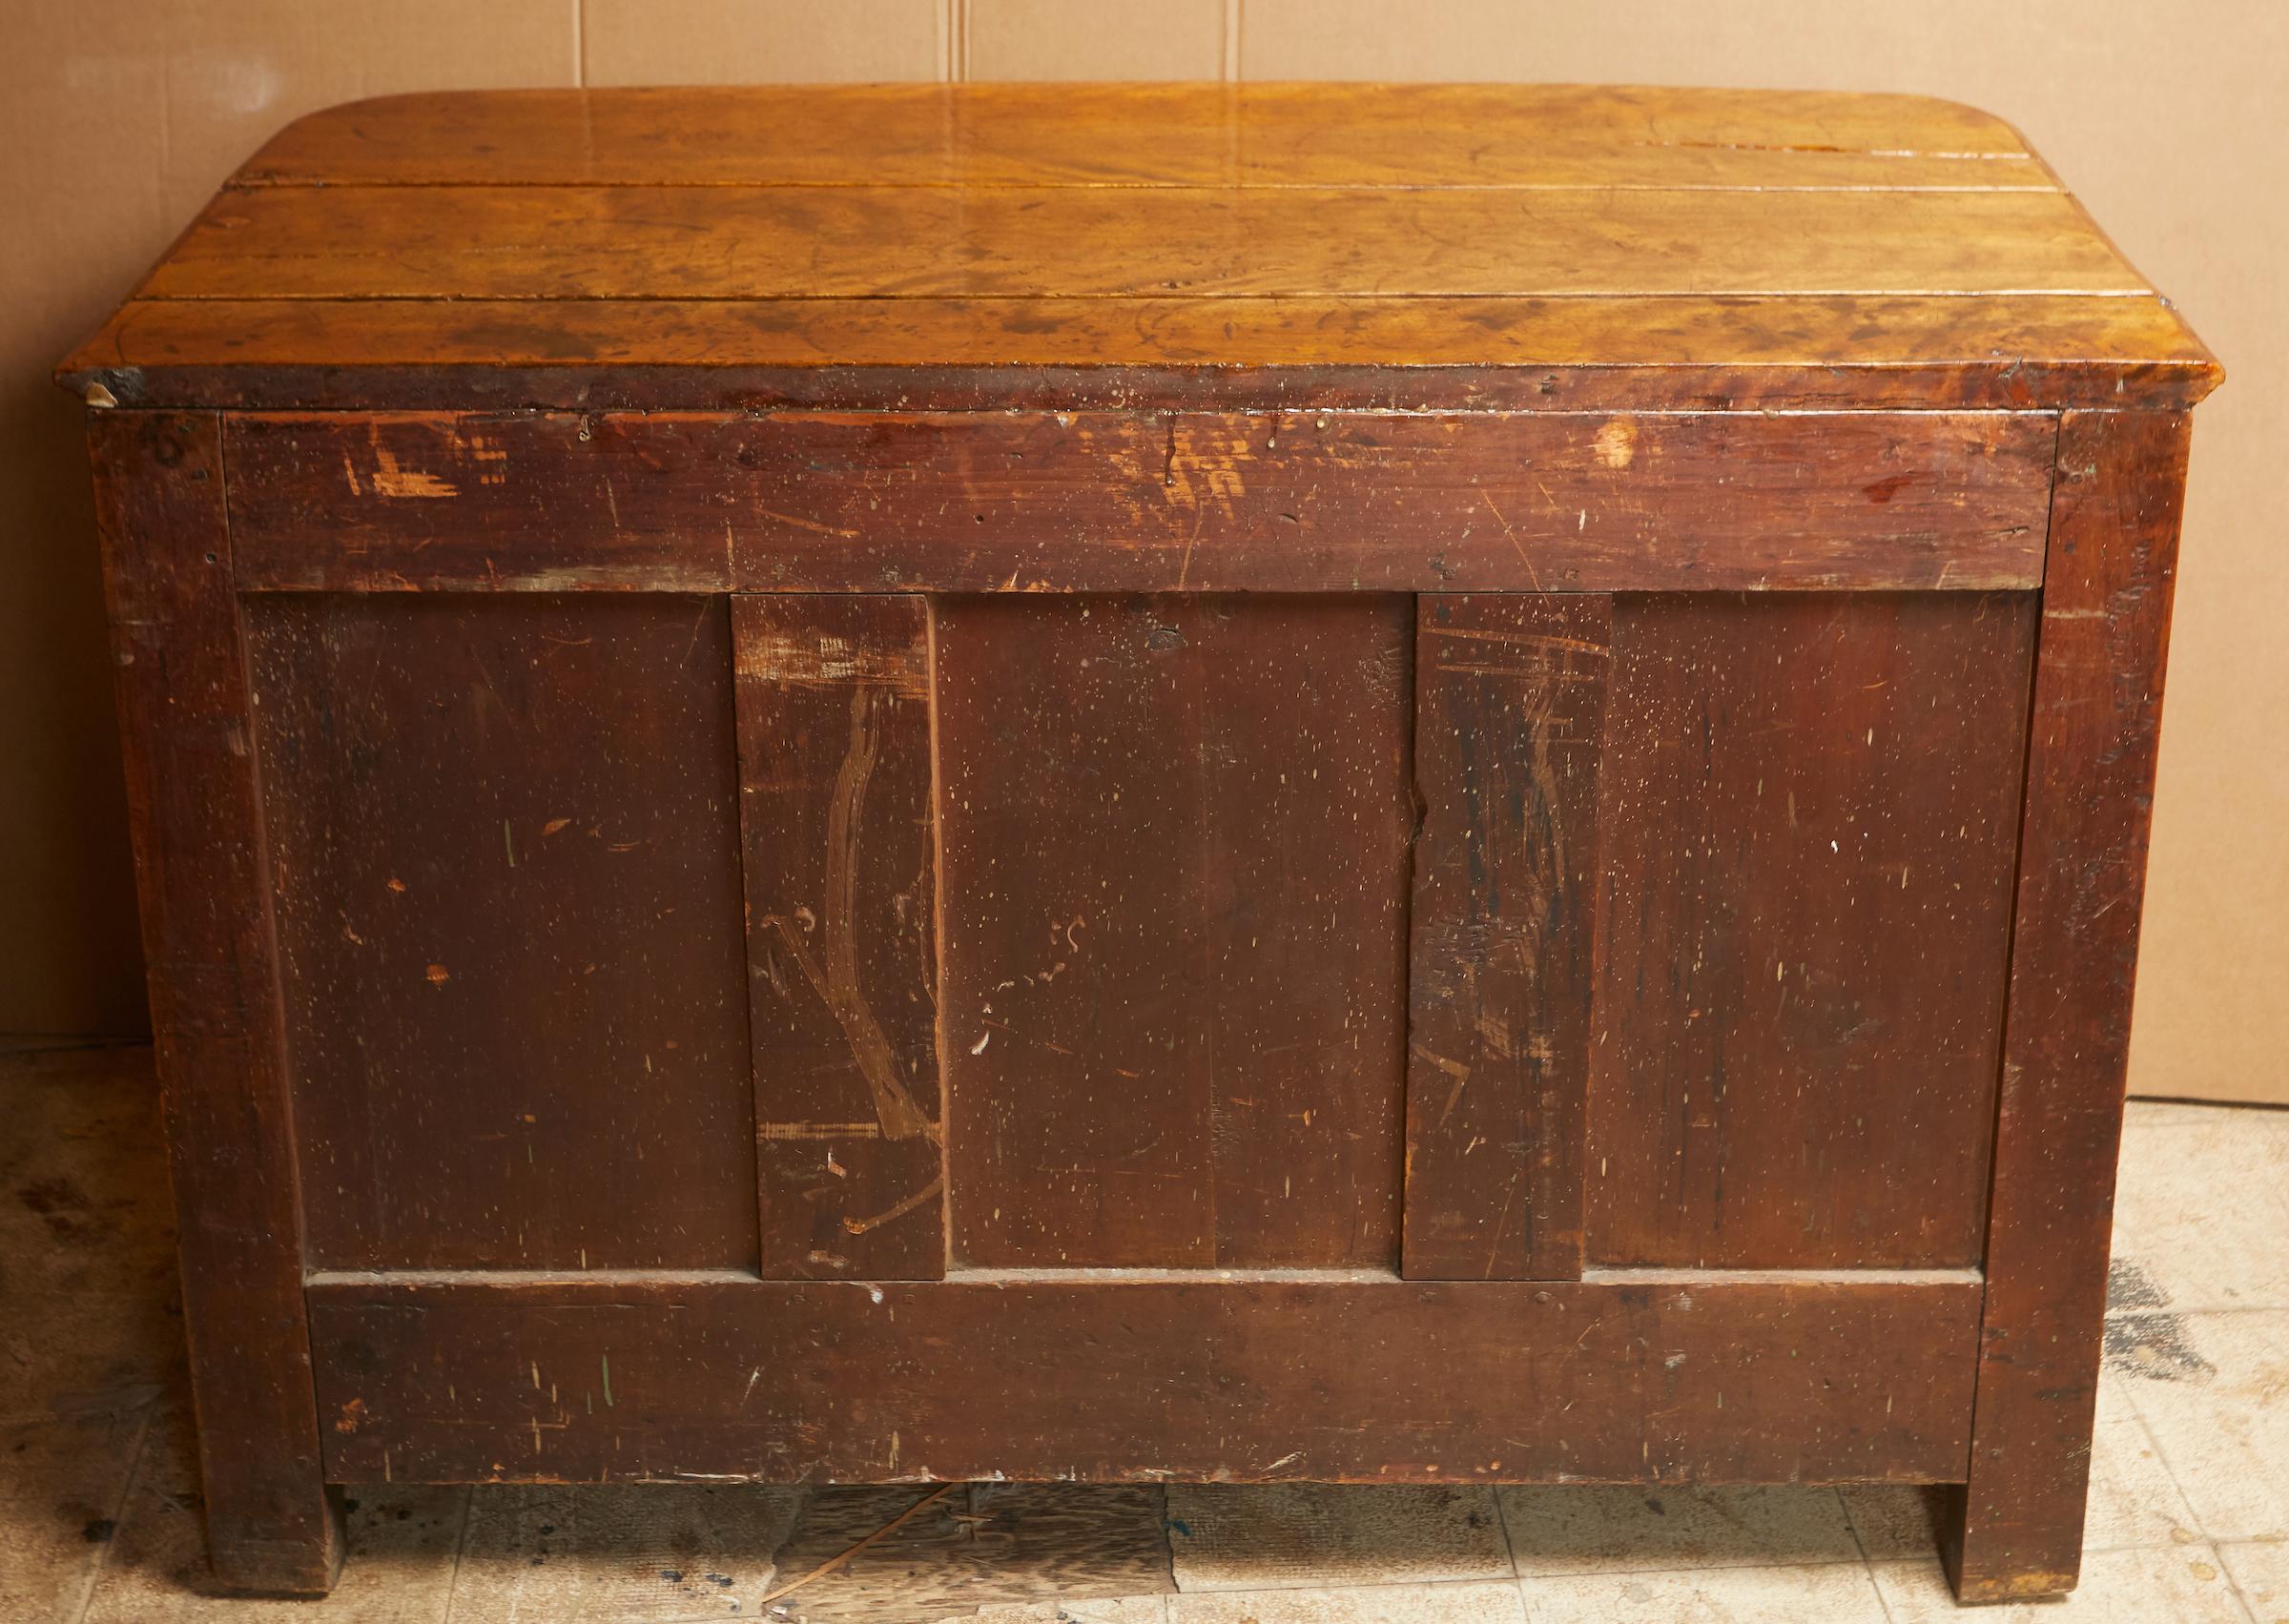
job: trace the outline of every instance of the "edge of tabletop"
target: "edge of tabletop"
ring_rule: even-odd
[[[738,359],[708,362],[627,356],[601,359],[464,355],[345,360],[307,352],[250,358],[226,346],[192,355],[141,347],[134,327],[155,301],[131,300],[52,370],[53,381],[93,407],[227,411],[702,411],[823,410],[911,412],[986,410],[1255,411],[1371,410],[1413,412],[2188,409],[2223,383],[2223,365],[2166,301],[2149,297],[2145,316],[2174,340],[2139,350],[2046,352],[2001,344],[1983,354],[1890,354],[1864,358],[1424,360],[1337,357],[1290,361],[1026,359],[918,360]]]

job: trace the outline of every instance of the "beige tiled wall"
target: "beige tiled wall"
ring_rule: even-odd
[[[2289,248],[2289,6],[2237,0],[2189,10],[2114,0],[1928,0],[1914,8],[1839,5],[1832,0],[1606,0],[1596,7],[1521,0],[79,0],[14,8],[0,76],[0,205],[14,239],[0,259],[0,1030],[125,1030],[140,1019],[124,846],[75,406],[43,383],[44,368],[126,288],[209,189],[266,133],[304,108],[385,90],[441,85],[975,78],[1460,78],[1894,89],[1954,96],[1996,111],[2024,128],[2148,274],[2177,297],[2234,376],[2202,415],[2178,605],[2133,1085],[2167,1095],[2289,1097],[2289,751],[2272,744],[2289,711],[2289,651],[2272,625],[2289,590],[2289,550],[2277,538],[2276,464],[2289,437],[2289,323],[2275,287]]]
[[[984,80],[1198,80],[1229,77],[1227,49],[1227,0],[1160,0],[1141,5],[1129,0],[971,0],[958,9],[962,63],[969,78]]]
[[[595,85],[936,80],[944,75],[948,15],[943,0],[585,0],[578,25],[585,82]]]
[[[0,18],[0,1032],[134,1032],[146,1021],[79,405],[48,382],[49,368],[126,293],[228,171],[282,122],[330,103],[410,85],[566,84],[574,80],[573,0],[74,0],[7,5]]]

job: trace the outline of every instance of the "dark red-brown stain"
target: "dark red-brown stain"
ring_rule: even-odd
[[[1406,747],[1413,638],[1409,601],[1397,598],[1011,596],[941,600],[938,623],[946,1088],[953,1256],[975,1267],[1392,1266],[1399,1229],[1407,852],[1413,818]]]
[[[1920,98],[1561,88],[1000,87],[424,95],[299,123],[220,196],[63,378],[95,406],[90,431],[216,1574],[227,1587],[316,1593],[337,1573],[340,1482],[1111,1480],[1949,1484],[1946,1560],[1970,1600],[2068,1589],[2079,1565],[2129,1013],[2188,422],[2217,364],[2001,123]],[[51,1226],[100,1223],[67,1188],[14,1195]]]

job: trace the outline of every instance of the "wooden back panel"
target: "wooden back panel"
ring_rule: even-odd
[[[1407,777],[1412,614],[1404,597],[1020,597],[942,599],[938,616],[945,1052],[954,1257],[973,1266],[1392,1266],[1399,1222],[1408,849],[1414,814]]]
[[[2034,624],[2031,595],[1858,594],[1825,598],[1658,596],[1620,600],[1601,771],[1602,896],[1589,1102],[1588,1256],[1596,1264],[1704,1267],[1938,1267],[1980,1261]]]
[[[313,1258],[328,1266],[748,1265],[780,1278],[933,1279],[959,1268],[1373,1267],[1427,1278],[1571,1278],[1591,1265],[1954,1266],[1977,1262],[2031,629],[2035,580],[2055,423],[2033,414],[682,414],[235,419],[228,505],[252,602],[307,1156],[359,1192],[314,1222]],[[597,853],[557,837],[592,804],[631,826]],[[365,898],[417,859],[458,884]],[[630,1090],[691,1109],[628,1133]],[[542,1121],[588,1166],[542,1168]],[[440,1196],[402,1176],[416,1163],[450,1174]]]
[[[1571,1278],[1592,1265],[1936,1268],[1978,1262],[2032,630],[2027,594],[733,597],[256,595],[248,607],[302,1157],[328,1199],[311,1203],[309,1255],[320,1267],[756,1266],[775,1277],[931,1279],[954,1269],[1397,1267],[1417,1278]]]
[[[723,599],[674,597],[256,597],[246,611],[277,915],[296,1130],[306,1188],[306,1254],[312,1266],[340,1268],[751,1266],[756,1255],[746,986],[740,928],[728,621]]]
[[[1972,1265],[1979,1262],[2033,625],[2030,594],[1425,596],[1416,709],[1415,773],[1433,812],[1416,848],[1405,1269],[1415,1278],[1551,1278],[1589,1265],[1709,1268],[1902,1268]]]

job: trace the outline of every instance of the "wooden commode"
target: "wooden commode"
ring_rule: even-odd
[[[2064,1590],[2078,1567],[2145,844],[2190,409],[2217,365],[2008,126],[1960,105],[1893,96],[1557,88],[1262,86],[501,92],[390,97],[304,118],[257,154],[60,377],[88,400],[215,1562],[239,1587],[321,1592],[341,1559],[331,1485],[374,1481],[1924,1482],[1954,1485],[1946,1555],[1967,1599]]]

